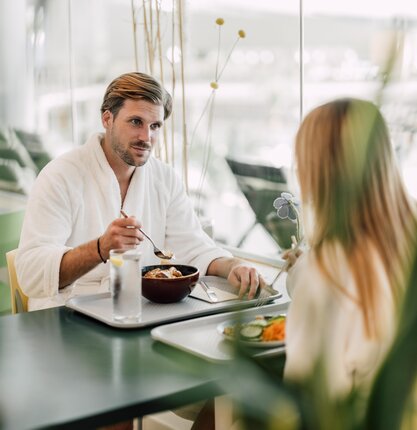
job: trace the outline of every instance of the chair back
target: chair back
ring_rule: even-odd
[[[225,159],[236,180],[238,186],[246,198],[258,221],[268,232],[268,226],[267,217],[272,212],[276,212],[272,205],[273,201],[284,191],[288,192],[288,186],[284,167],[279,168],[265,165],[251,164],[241,162],[230,158]]]
[[[15,257],[17,250],[15,249],[6,253],[7,266],[8,270],[11,298],[12,313],[14,314],[28,311],[28,298],[22,291],[18,282],[15,267]]]

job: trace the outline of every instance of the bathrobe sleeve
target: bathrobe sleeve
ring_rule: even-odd
[[[54,160],[41,171],[32,190],[25,213],[25,219],[16,260],[16,265],[19,283],[22,289],[27,296],[39,298],[58,295],[59,273],[60,264],[63,254],[72,248],[65,245],[72,229],[72,215],[76,209],[74,206],[83,190],[77,189],[77,179],[79,175],[71,165],[63,160]]]

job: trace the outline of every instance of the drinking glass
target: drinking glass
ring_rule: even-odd
[[[120,322],[137,322],[141,320],[142,305],[142,291],[141,262],[140,264],[141,253],[135,249],[127,250],[115,249],[110,251],[110,288],[113,306],[113,320]]]

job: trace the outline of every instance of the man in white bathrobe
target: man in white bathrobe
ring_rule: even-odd
[[[179,264],[190,264],[199,268],[200,273],[225,277],[242,295],[247,291],[251,299],[264,281],[254,268],[249,267],[215,244],[203,231],[181,181],[172,168],[152,156],[152,150],[157,143],[162,126],[171,113],[172,101],[166,90],[151,76],[140,73],[129,73],[116,78],[107,88],[101,108],[102,120],[105,132],[92,135],[85,144],[50,162],[40,173],[29,198],[16,261],[18,280],[23,290],[29,297],[29,311],[64,304],[69,297],[80,294],[92,294],[108,290],[109,263],[107,264],[110,249],[139,247],[142,252],[142,265],[159,264],[153,253],[153,248],[138,229],[142,226],[158,245],[173,251]],[[121,210],[130,215],[127,219],[119,216]]]

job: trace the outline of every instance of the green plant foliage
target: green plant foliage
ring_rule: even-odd
[[[417,375],[417,289],[417,254],[412,268],[408,286],[404,300],[397,333],[392,347],[375,381],[369,401],[365,427],[374,430],[390,430],[400,428],[404,415],[413,414],[413,410],[407,408],[411,399]]]

